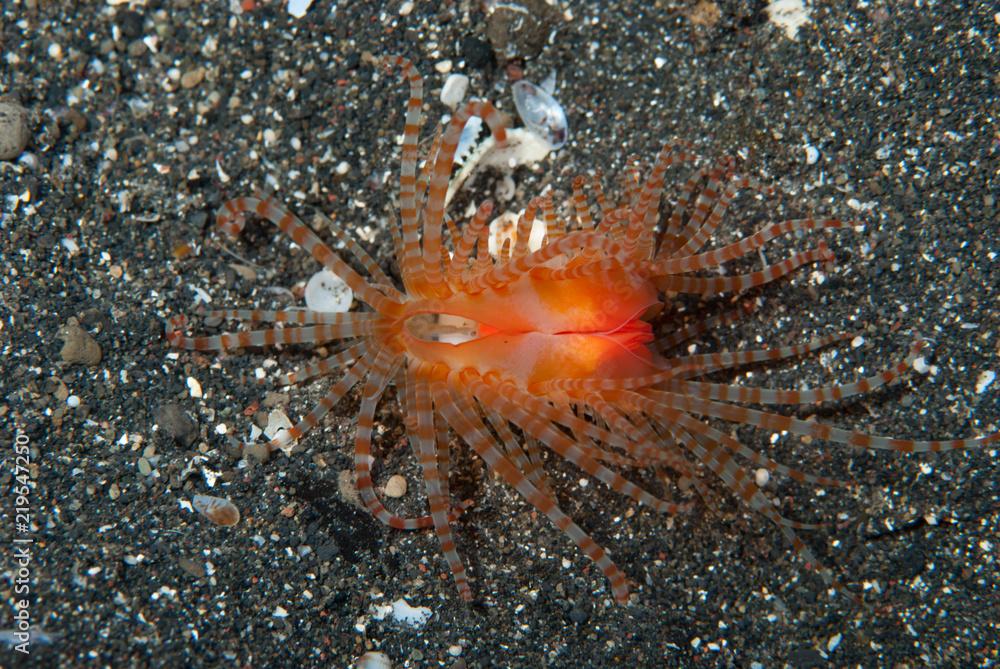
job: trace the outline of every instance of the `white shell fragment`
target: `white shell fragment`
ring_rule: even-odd
[[[315,311],[334,313],[341,313],[349,311],[353,298],[353,291],[341,278],[328,270],[324,269],[314,274],[309,280],[305,288],[305,301],[308,309]]]
[[[281,432],[292,428],[293,424],[286,414],[280,409],[274,409],[269,412],[267,424],[263,431],[268,439],[274,439]]]
[[[213,496],[205,495],[195,495],[192,501],[193,508],[217,525],[228,527],[236,525],[240,519],[240,513],[237,507],[229,500]]]
[[[382,620],[390,614],[395,621],[415,628],[422,627],[431,617],[433,613],[428,607],[413,607],[408,602],[403,599],[398,599],[390,604],[384,605],[377,605],[372,617],[377,620]]]
[[[290,15],[296,18],[303,18],[308,11],[313,1],[314,0],[289,0],[287,6],[287,10]]]
[[[203,395],[203,391],[200,382],[196,379],[192,377],[187,377],[186,382],[189,392],[190,397],[195,398],[201,398]]]
[[[511,170],[520,165],[531,165],[545,158],[554,147],[546,139],[529,130],[521,128],[516,128],[507,131],[507,143],[505,147],[498,148],[493,144],[490,151],[481,158],[484,166]],[[484,145],[494,140],[491,136]]]
[[[982,394],[994,381],[996,377],[996,373],[990,369],[982,372],[978,375],[975,387],[975,392],[978,394]]]
[[[508,171],[522,165],[532,165],[544,159],[553,148],[547,140],[526,128],[515,128],[507,130],[507,144],[499,149],[491,135],[472,149],[468,156],[464,156],[461,169],[450,181],[445,204],[449,203],[468,178],[480,167],[493,167],[501,170]],[[460,139],[459,148],[466,151],[472,144],[479,133],[478,126],[473,134],[468,135],[468,145],[464,146]],[[472,117],[466,127],[467,131],[473,120],[481,121],[476,117]]]
[[[793,40],[797,39],[798,29],[810,20],[810,10],[804,5],[803,0],[773,0],[764,8],[771,23],[783,30],[788,38]]]
[[[446,80],[442,88],[440,96],[440,101],[449,108],[455,109],[465,96],[469,85],[469,77],[462,74],[451,74]]]
[[[568,124],[565,112],[560,104],[547,92],[537,85],[525,80],[520,80],[512,84],[512,94],[519,116],[529,130],[546,140],[551,146],[553,150],[561,147],[566,143],[568,136]]]
[[[931,368],[927,363],[925,357],[920,356],[913,359],[912,366],[915,371],[920,374],[925,375],[929,372]]]

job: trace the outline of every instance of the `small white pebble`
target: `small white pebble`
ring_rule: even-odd
[[[660,56],[654,58],[654,64],[657,69],[662,69],[668,61],[664,58]]]
[[[759,468],[754,471],[755,482],[758,487],[762,487],[766,486],[770,479],[770,475],[769,471],[763,468]]]
[[[277,606],[274,611],[273,617],[278,618],[285,618],[289,616],[287,610],[280,606]]]
[[[228,428],[227,424],[223,423],[219,423],[215,428],[215,432],[220,435],[224,435],[228,432]]]
[[[913,368],[917,373],[926,375],[930,370],[930,368],[927,364],[926,360],[923,356],[919,356],[913,360],[912,365]]]
[[[63,51],[61,45],[53,41],[49,46],[47,51],[50,58],[54,60],[61,60],[63,55]]]
[[[979,394],[983,393],[994,381],[996,377],[996,373],[991,370],[985,370],[978,375],[975,387],[975,392]]]
[[[462,654],[462,650],[461,646],[457,645],[452,645],[447,649],[450,656],[457,657]]]
[[[343,176],[349,172],[351,168],[350,164],[346,161],[340,161],[335,168],[336,175]]]
[[[408,0],[401,4],[399,11],[400,16],[408,16],[412,11],[414,7],[414,3]]]
[[[71,408],[75,408],[79,406],[81,402],[80,398],[75,395],[69,395],[66,400],[66,404]]]
[[[460,102],[464,99],[469,85],[469,77],[462,74],[451,74],[446,80],[442,88],[440,96],[440,101],[449,108],[455,109]]]
[[[827,648],[828,652],[833,652],[839,645],[843,637],[841,633],[837,633],[828,640],[827,644]]]
[[[447,60],[440,61],[435,64],[434,67],[437,72],[441,74],[445,74],[449,73],[452,69],[454,63],[449,59],[445,59]]]
[[[190,397],[195,398],[201,398],[203,395],[202,387],[198,381],[192,377],[187,377],[186,382],[189,392]]]
[[[864,344],[865,340],[863,336],[857,336],[852,339],[851,344],[852,348],[858,348]]]

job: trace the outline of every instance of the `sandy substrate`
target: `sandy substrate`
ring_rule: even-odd
[[[382,651],[395,667],[992,666],[998,664],[1000,479],[995,451],[915,458],[857,452],[739,428],[740,439],[793,465],[859,480],[858,489],[826,492],[773,478],[767,488],[787,516],[838,523],[804,538],[866,606],[831,596],[767,522],[749,514],[714,483],[715,505],[671,520],[634,506],[562,463],[549,463],[562,506],[609,551],[634,583],[635,603],[616,607],[600,572],[470,455],[454,462],[453,487],[475,501],[456,531],[477,599],[471,607],[460,602],[431,533],[402,533],[380,526],[339,490],[340,473],[349,470],[355,397],[349,398],[289,457],[249,460],[222,433],[241,438],[274,407],[298,418],[323,392],[324,382],[271,394],[253,381],[256,368],[293,369],[310,358],[306,349],[213,356],[175,353],[162,338],[165,317],[193,311],[198,294],[221,306],[300,305],[286,293],[317,269],[269,226],[252,225],[241,241],[223,241],[211,232],[214,211],[226,198],[268,188],[303,216],[318,209],[354,232],[388,270],[404,96],[399,82],[376,72],[366,55],[402,53],[419,64],[429,86],[429,119],[446,113],[436,99],[446,65],[471,77],[470,91],[513,111],[504,70],[484,62],[490,24],[477,2],[387,4],[317,2],[299,19],[274,2],[238,14],[224,2],[183,1],[68,9],[70,3],[4,2],[0,94],[29,113],[27,155],[0,165],[2,284],[0,357],[3,516],[2,627],[9,631],[19,598],[15,539],[30,538],[28,610],[36,632],[28,658],[0,646],[2,666],[162,666],[345,667],[369,648]],[[553,16],[524,72],[538,82],[554,69],[571,128],[570,143],[533,170],[516,171],[513,210],[549,184],[566,195],[574,175],[600,168],[610,189],[629,155],[650,160],[664,140],[687,138],[706,156],[735,153],[744,171],[789,191],[782,197],[737,200],[721,242],[771,221],[811,214],[859,219],[865,230],[827,235],[837,262],[757,293],[754,316],[698,342],[700,352],[804,341],[821,333],[858,332],[865,343],[837,354],[755,373],[743,383],[795,388],[870,374],[901,358],[917,333],[932,340],[931,371],[854,402],[801,413],[874,433],[920,438],[979,435],[1000,428],[1000,382],[977,392],[977,382],[1000,370],[1000,263],[997,15],[985,3],[821,2],[793,41],[755,3],[591,2]],[[378,416],[379,484],[400,473],[410,484],[395,508],[419,514],[423,498],[399,415],[390,403]],[[235,528],[216,527],[185,506],[196,493],[230,498],[243,514]],[[30,443],[30,529],[15,526],[16,444]],[[378,613],[378,607],[403,599],[431,614],[416,627]],[[497,174],[476,178],[459,205],[493,195]]]

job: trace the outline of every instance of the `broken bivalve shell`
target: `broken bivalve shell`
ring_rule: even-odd
[[[512,83],[512,93],[515,106],[522,121],[528,129],[547,141],[551,146],[553,150],[560,148],[566,143],[568,136],[568,122],[565,112],[560,104],[547,92],[540,86],[525,80],[520,80]]]

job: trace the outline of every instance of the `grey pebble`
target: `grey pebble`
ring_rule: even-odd
[[[143,27],[144,19],[142,14],[132,10],[124,10],[117,15],[116,21],[125,37],[129,39],[135,39],[140,37],[143,33]]]
[[[321,563],[327,562],[340,553],[339,545],[332,541],[329,541],[316,547],[316,554],[317,560]]]
[[[12,160],[18,157],[26,147],[30,136],[27,111],[19,105],[9,102],[0,102],[0,160]]]
[[[176,403],[169,403],[159,406],[155,411],[154,416],[155,420],[165,435],[175,440],[184,447],[189,447],[198,436],[198,427],[195,421]]]

